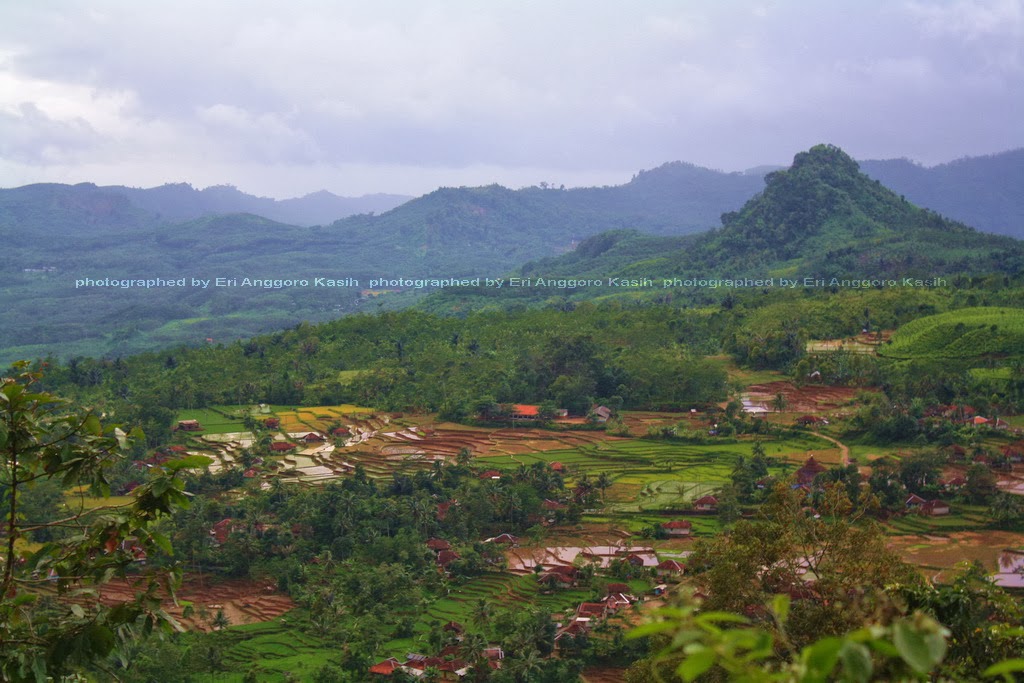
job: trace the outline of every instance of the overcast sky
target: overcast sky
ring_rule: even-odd
[[[249,193],[284,198],[322,189],[349,196],[372,192],[422,194],[442,185],[620,184],[637,172],[675,159],[729,171],[789,162],[795,153],[821,141],[837,144],[859,159],[905,157],[930,165],[1024,146],[1024,0],[769,0],[577,1],[560,0],[230,1],[0,0],[0,188],[46,181],[150,186],[183,181],[198,187],[230,183]]]

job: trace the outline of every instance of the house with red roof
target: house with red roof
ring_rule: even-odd
[[[935,500],[929,500],[920,505],[919,511],[921,515],[930,516],[942,516],[950,514],[951,509],[948,503],[937,499]]]
[[[449,550],[443,550],[437,553],[436,562],[440,567],[445,568],[460,557],[455,551]]]
[[[675,560],[667,559],[659,563],[656,567],[656,574],[659,576],[678,576],[684,573],[685,567],[683,564]]]
[[[460,503],[456,500],[452,500],[446,502],[438,503],[436,515],[437,520],[442,521],[446,520],[447,515],[452,507],[457,507]]]
[[[717,510],[718,501],[717,498],[711,495],[706,495],[694,501],[694,507],[696,511],[705,512],[712,512]]]
[[[451,545],[448,541],[443,539],[432,538],[427,541],[426,544],[428,548],[436,552],[446,551],[451,549]]]
[[[395,657],[389,657],[389,658],[370,667],[369,669],[369,673],[383,676],[391,676],[395,671],[400,669],[402,665]]]
[[[918,508],[926,502],[924,498],[915,494],[911,494],[905,501],[905,506],[909,509],[914,509]]]
[[[280,453],[281,452],[286,452],[294,449],[298,446],[289,442],[283,441],[275,441],[270,444],[271,451]]]
[[[215,544],[220,545],[226,542],[234,525],[232,518],[226,518],[213,525],[210,531],[210,536]]]
[[[501,545],[509,545],[514,547],[518,546],[518,537],[508,533],[503,533],[498,536],[486,539],[482,542],[489,543],[493,543]]]
[[[263,420],[264,426],[268,429],[280,429],[280,418],[268,417]]]
[[[676,537],[689,536],[692,531],[692,523],[687,520],[674,520],[660,524],[661,528],[670,536]]]
[[[812,454],[805,462],[802,467],[796,471],[796,479],[798,484],[807,485],[812,484],[815,478],[820,474],[827,471],[827,467],[818,462]]]
[[[538,405],[520,404],[513,404],[512,407],[511,417],[514,419],[530,419],[535,420],[540,418],[540,408]]]

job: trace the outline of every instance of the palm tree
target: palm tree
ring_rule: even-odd
[[[493,615],[493,606],[486,598],[479,598],[473,609],[472,618],[475,625],[485,630],[489,624],[490,620]]]
[[[540,654],[536,649],[532,649],[521,657],[515,660],[513,669],[516,676],[516,680],[522,683],[527,683],[534,679],[535,675],[541,672],[542,668],[543,659]]]
[[[596,487],[600,489],[601,493],[601,501],[603,506],[605,502],[605,490],[612,485],[613,481],[611,476],[606,472],[601,472],[598,476],[595,482]]]

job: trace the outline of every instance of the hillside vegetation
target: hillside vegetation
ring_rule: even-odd
[[[947,358],[952,359],[979,359],[988,357],[1017,358],[1024,356],[1024,309],[995,307],[991,308],[967,308],[917,319],[899,328],[892,338],[891,343],[883,346],[879,351],[881,355],[896,359]]]

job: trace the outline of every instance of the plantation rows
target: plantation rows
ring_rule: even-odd
[[[879,349],[879,354],[896,359],[927,358],[976,358],[988,356],[1015,357],[1024,355],[1024,309],[987,307],[963,309],[917,319],[899,328],[892,338],[892,343]]]

